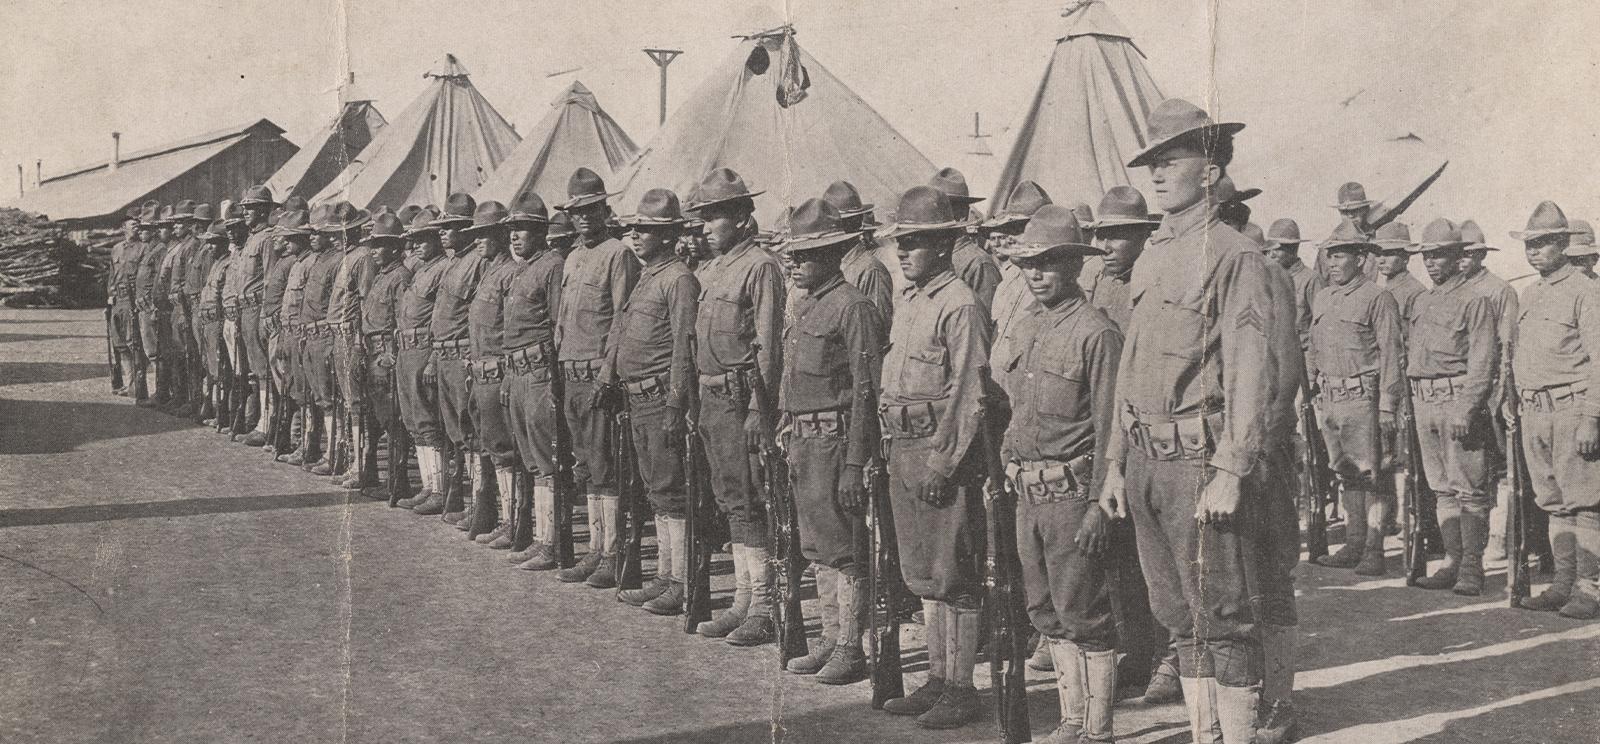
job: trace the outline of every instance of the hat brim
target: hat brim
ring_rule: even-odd
[[[547,240],[561,238],[574,238],[579,234],[576,230],[570,228],[557,232],[547,232]]]
[[[372,245],[376,245],[383,241],[391,241],[404,242],[405,238],[404,233],[396,234],[370,235],[359,241],[361,244]]]
[[[281,206],[281,203],[272,200],[252,199],[243,199],[236,203],[239,207],[264,207],[268,208]]]
[[[1481,243],[1469,243],[1464,248],[1465,251],[1486,251],[1499,252],[1498,248]]]
[[[983,221],[978,226],[982,228],[993,229],[1015,224],[1021,222],[1026,222],[1031,219],[1031,215],[1017,214],[1016,213],[999,215]]]
[[[1293,247],[1297,248],[1306,241],[1302,239],[1294,240],[1284,240],[1267,238],[1262,245],[1266,249],[1276,249],[1288,247]],[[1325,247],[1330,244],[1324,244]]]
[[[1244,129],[1246,124],[1235,122],[1222,122],[1189,129],[1153,144],[1138,153],[1128,162],[1126,167],[1142,167],[1148,165],[1153,158],[1161,152],[1172,147],[1187,138],[1206,132],[1213,132],[1219,135],[1231,137]]]
[[[622,216],[617,218],[618,222],[621,226],[631,228],[640,227],[644,228],[682,226],[686,223],[683,218],[660,218],[637,215]]]
[[[469,227],[472,223],[472,218],[455,215],[449,215],[436,218],[429,223],[429,229],[438,229],[454,227],[459,227],[463,222]]]
[[[909,235],[923,233],[959,232],[970,226],[968,221],[951,221],[939,223],[889,223],[878,230],[874,233],[876,237],[886,239],[895,239]]]
[[[345,232],[359,228],[370,222],[370,217],[364,217],[360,219],[349,223],[330,223],[322,225],[317,228],[319,232]]]
[[[1565,256],[1572,257],[1600,255],[1600,248],[1593,244],[1578,245],[1570,246],[1563,252]]]
[[[608,193],[604,192],[583,195],[569,199],[570,200],[554,207],[559,210],[567,211],[598,203],[604,202],[621,194],[621,191]]]
[[[1069,256],[1105,256],[1107,252],[1086,243],[1070,243],[1048,244],[1030,243],[1018,241],[1013,243],[998,251],[1003,256],[1009,259],[1026,259],[1035,258],[1055,253],[1062,253]]]
[[[1086,229],[1097,230],[1107,228],[1134,226],[1156,228],[1162,223],[1158,220],[1118,217],[1113,217],[1092,221],[1081,226]]]
[[[482,224],[475,224],[462,228],[461,231],[466,234],[471,234],[479,232],[492,228],[504,227],[508,224],[502,219],[492,223]]]
[[[1547,237],[1578,234],[1577,232],[1568,228],[1552,228],[1548,229],[1539,229],[1523,231],[1514,231],[1509,234],[1515,240],[1526,242]]]
[[[706,201],[696,202],[685,207],[684,212],[697,212],[709,207],[741,199],[752,198],[766,193],[765,189],[748,193],[724,197],[717,199]]]
[[[500,224],[508,226],[523,224],[548,225],[550,219],[546,216],[541,216],[530,213],[513,213],[502,220]]]
[[[1375,241],[1373,244],[1376,248],[1378,252],[1388,252],[1392,251],[1411,252],[1416,244],[1408,242],[1392,241]]]
[[[1453,248],[1464,248],[1470,244],[1465,241],[1452,241],[1448,242],[1437,242],[1415,243],[1408,249],[1414,253],[1424,253],[1437,250],[1441,250]]]
[[[1253,187],[1236,192],[1232,197],[1230,201],[1244,202],[1255,198],[1263,193],[1262,189]]]
[[[1347,211],[1366,208],[1376,203],[1375,201],[1369,200],[1354,202],[1345,202],[1329,205],[1334,209],[1342,211]]]
[[[785,253],[797,253],[834,246],[841,246],[860,238],[860,231],[842,231],[811,235],[790,236],[781,242],[780,250]]]
[[[1381,252],[1381,246],[1376,243],[1368,241],[1352,241],[1342,240],[1340,241],[1330,241],[1322,244],[1319,248],[1326,251],[1341,250],[1358,250],[1364,252]]]
[[[426,226],[414,228],[409,228],[403,231],[402,236],[408,239],[428,233],[437,233],[439,228],[430,224]]]

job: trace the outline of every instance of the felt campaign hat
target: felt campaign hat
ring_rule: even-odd
[[[230,227],[242,224],[244,221],[242,209],[235,203],[229,200],[223,200],[219,207],[220,219],[226,227]]]
[[[1126,165],[1131,168],[1148,165],[1157,155],[1175,145],[1192,138],[1198,137],[1205,141],[1215,141],[1225,137],[1230,137],[1246,127],[1242,122],[1214,122],[1209,114],[1194,104],[1180,98],[1172,98],[1159,103],[1147,118],[1148,146],[1133,157]]]
[[[1104,255],[1104,251],[1093,246],[1071,208],[1052,204],[1043,206],[1035,212],[1021,236],[1001,248],[1002,254],[1011,259],[1025,259],[1041,256],[1054,251],[1077,256]]]
[[[251,206],[269,208],[277,204],[270,189],[265,185],[255,185],[246,189],[238,202],[239,206]]]
[[[1391,222],[1382,226],[1376,231],[1373,242],[1381,252],[1397,251],[1412,252],[1414,245],[1408,225],[1398,222]]]
[[[1240,233],[1250,240],[1259,248],[1264,250],[1269,248],[1265,234],[1259,225],[1253,222],[1247,222],[1243,227]]]
[[[502,222],[507,225],[522,224],[530,224],[542,226],[549,225],[549,210],[544,201],[534,191],[527,191],[518,195],[508,209],[509,213]]]
[[[439,228],[434,224],[439,214],[431,205],[420,209],[407,221],[403,221],[406,226],[403,236],[409,239],[428,233],[437,233]]]
[[[1559,206],[1548,200],[1539,203],[1529,218],[1524,230],[1509,233],[1513,239],[1525,242],[1554,235],[1572,235],[1571,227],[1566,216]]]
[[[896,238],[923,232],[952,232],[961,230],[968,224],[957,215],[957,205],[953,204],[945,193],[931,186],[917,186],[905,191],[896,210],[894,221],[878,232],[881,237]]]
[[[1098,217],[1088,228],[1097,229],[1125,226],[1137,226],[1153,228],[1159,226],[1160,220],[1152,217],[1148,210],[1148,204],[1141,192],[1130,186],[1116,186],[1106,192],[1099,204]]]
[[[1339,250],[1357,250],[1367,252],[1375,252],[1380,250],[1380,246],[1372,239],[1367,237],[1351,220],[1342,220],[1327,240],[1322,243],[1321,248],[1328,251]]]
[[[645,228],[663,226],[681,226],[685,223],[680,201],[675,192],[664,188],[652,188],[642,195],[636,213],[618,218],[621,225],[631,228]]]
[[[1600,250],[1597,251],[1595,231],[1589,222],[1584,220],[1571,220],[1569,225],[1571,232],[1571,240],[1567,248],[1564,252],[1568,257],[1596,255]]]
[[[1297,246],[1303,242],[1300,229],[1296,221],[1289,218],[1280,218],[1272,223],[1265,236],[1265,243],[1267,248],[1276,248],[1290,246]]]
[[[872,214],[875,205],[868,203],[863,203],[859,192],[854,185],[847,181],[840,180],[830,184],[825,191],[822,198],[834,206],[842,219],[846,219]]]
[[[216,213],[211,204],[202,202],[194,205],[191,214],[190,219],[202,225],[209,226],[212,222],[216,220]]]
[[[1036,182],[1028,180],[1018,182],[1007,198],[1005,207],[991,218],[981,224],[986,228],[995,228],[1029,220],[1040,208],[1053,202],[1047,192]]]
[[[783,252],[797,253],[834,246],[847,245],[860,238],[860,231],[845,229],[842,215],[832,203],[824,199],[813,198],[808,200],[795,209],[790,218],[787,234],[781,244]]]
[[[500,202],[491,200],[480,203],[475,211],[472,226],[464,228],[464,232],[470,234],[480,232],[489,228],[502,226],[510,213],[506,206]]]
[[[174,210],[174,206],[169,204],[162,207],[158,212],[155,224],[160,225],[169,225],[175,222]]]
[[[402,224],[409,226],[415,217],[424,208],[416,204],[407,204],[397,212],[397,216],[400,220]]]
[[[461,227],[472,223],[477,206],[476,202],[471,195],[459,191],[448,196],[443,210],[432,222],[433,228]]]
[[[397,215],[391,212],[381,212],[372,219],[372,232],[360,242],[368,244],[376,244],[381,241],[399,243],[404,240],[405,227]]]
[[[298,195],[291,195],[282,202],[281,206],[285,211],[304,210],[310,210],[306,199]]]
[[[193,219],[194,201],[189,199],[185,199],[179,201],[174,207],[172,216],[174,221],[183,220],[189,220]]]
[[[963,173],[954,167],[946,167],[940,169],[929,181],[927,185],[937,189],[946,195],[952,203],[958,206],[972,204],[984,200],[984,197],[975,197],[970,194],[970,190]]]
[[[1474,220],[1468,219],[1459,224],[1462,240],[1467,243],[1464,249],[1468,251],[1498,251],[1497,248],[1487,245],[1485,234]]]
[[[763,194],[764,190],[751,191],[741,176],[734,170],[727,168],[718,168],[707,174],[695,188],[692,201],[686,211],[695,212],[710,206],[739,199],[750,198]]]
[[[551,219],[547,231],[547,239],[565,238],[576,236],[577,232],[572,223],[569,215],[562,211],[558,211]]]
[[[225,241],[227,237],[227,224],[222,220],[214,220],[203,229],[197,237],[207,241]]]
[[[358,228],[370,221],[371,216],[367,211],[356,207],[348,201],[340,201],[333,205],[324,222],[318,226],[319,230],[325,232],[337,232],[346,231]]]
[[[570,210],[604,201],[617,194],[607,192],[606,186],[601,176],[587,167],[579,167],[570,175],[567,189],[568,193],[568,200],[556,208],[562,210]]]
[[[1368,199],[1363,184],[1356,182],[1347,182],[1339,187],[1337,194],[1337,203],[1331,206],[1339,210],[1356,210],[1372,205],[1373,201]]]
[[[1463,240],[1459,225],[1443,217],[1431,221],[1424,229],[1419,242],[1412,247],[1412,252],[1425,252],[1449,248],[1461,248],[1467,246],[1467,241]]]
[[[313,230],[307,210],[303,209],[288,210],[282,215],[273,229],[276,234],[282,236],[308,236],[312,234]]]

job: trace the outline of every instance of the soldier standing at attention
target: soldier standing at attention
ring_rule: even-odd
[[[1107,565],[1111,522],[1095,502],[1096,472],[1115,423],[1115,383],[1122,336],[1112,322],[1088,303],[1077,281],[1086,255],[1098,255],[1069,208],[1049,204],[1037,210],[1020,238],[1004,247],[1006,259],[1024,276],[1034,301],[1014,323],[1004,357],[991,357],[996,378],[1013,412],[1002,449],[1008,478],[1017,497],[1017,539],[1030,619],[1045,638],[1057,675],[1061,723],[1045,742],[1113,741],[1112,710],[1117,684],[1117,629]]]
[[[1598,279],[1594,268],[1600,256],[1600,249],[1597,249],[1594,230],[1588,221],[1581,220],[1571,220],[1572,237],[1565,252],[1568,262],[1576,268],[1578,272],[1591,279]]]
[[[505,222],[509,230],[510,249],[520,266],[505,297],[504,359],[507,377],[503,385],[507,421],[525,473],[532,476],[532,489],[519,489],[517,497],[533,501],[520,507],[519,515],[532,514],[537,529],[531,544],[510,554],[507,559],[526,570],[548,570],[559,567],[554,549],[557,514],[554,489],[558,458],[555,449],[557,418],[550,363],[556,353],[555,330],[561,302],[564,258],[547,245],[549,214],[546,205],[534,192],[520,194]]]
[[[991,303],[991,317],[996,327],[993,337],[995,346],[1000,347],[1006,343],[1010,324],[1024,315],[1027,308],[1035,300],[1022,273],[1007,257],[1007,249],[1023,232],[1032,216],[1042,207],[1052,203],[1048,194],[1033,181],[1021,181],[1014,187],[1006,202],[1004,209],[982,225],[981,230],[985,237],[985,249],[998,260],[1000,280]]]
[[[882,367],[880,421],[888,446],[890,493],[903,577],[909,589],[922,599],[929,656],[928,682],[910,695],[885,702],[884,710],[894,715],[916,715],[919,726],[950,729],[974,721],[982,712],[972,681],[984,589],[979,563],[985,525],[981,488],[983,469],[976,443],[983,424],[986,369],[991,330],[987,307],[955,273],[950,259],[965,226],[965,213],[937,188],[918,185],[902,195],[889,236],[895,239],[902,272],[909,283],[897,297],[896,318]]]
[[[1446,554],[1444,563],[1436,572],[1415,582],[1423,589],[1452,589],[1462,595],[1477,596],[1482,588],[1482,556],[1487,543],[1492,496],[1487,493],[1489,478],[1487,458],[1492,435],[1488,413],[1498,362],[1496,322],[1488,296],[1475,290],[1461,271],[1464,245],[1459,227],[1442,217],[1427,225],[1418,248],[1434,285],[1415,300],[1410,313],[1407,361],[1417,432],[1427,481],[1435,492],[1437,518]]]
[[[334,205],[324,231],[333,235],[334,250],[341,255],[328,301],[327,320],[332,332],[331,350],[339,413],[336,417],[341,426],[336,435],[340,442],[339,452],[344,455],[329,462],[326,470],[314,470],[314,474],[335,476],[338,486],[349,489],[358,489],[375,483],[369,466],[375,464],[376,452],[365,436],[368,430],[360,317],[362,295],[371,283],[374,272],[371,252],[362,242],[363,228],[370,223],[370,214],[348,202],[340,202]]]
[[[1310,328],[1314,299],[1324,283],[1318,273],[1303,262],[1298,254],[1302,240],[1298,224],[1293,219],[1283,218],[1273,222],[1265,235],[1265,252],[1268,257],[1288,272],[1293,284],[1296,307],[1295,325],[1303,351],[1310,352]],[[1319,255],[1325,255],[1320,247],[1316,250]]]
[[[159,286],[160,268],[170,247],[173,206],[167,205],[158,211],[155,222],[156,235],[140,254],[134,277],[137,302],[141,347],[147,360],[154,368],[154,388],[150,397],[136,401],[140,406],[160,406],[166,403],[170,393],[167,367],[162,340],[169,310],[165,290]]]
[[[423,373],[433,355],[430,325],[443,276],[452,263],[445,255],[436,221],[440,216],[430,208],[421,210],[412,219],[404,233],[412,261],[410,280],[402,291],[397,310],[396,342],[397,352],[395,372],[401,411],[410,439],[415,443],[422,489],[414,498],[400,500],[396,505],[425,517],[443,513],[447,491],[445,455],[449,452],[449,444],[442,428],[439,404],[440,392],[435,380],[425,378]]]
[[[1355,569],[1358,575],[1381,576],[1385,573],[1384,527],[1389,515],[1389,479],[1381,461],[1382,443],[1394,441],[1396,406],[1407,392],[1402,366],[1404,359],[1398,305],[1394,297],[1367,280],[1363,267],[1365,255],[1378,248],[1351,223],[1342,223],[1322,247],[1327,257],[1330,284],[1317,294],[1311,330],[1312,353],[1307,355],[1307,374],[1320,401],[1321,423],[1331,469],[1339,480],[1341,499],[1348,520],[1345,543],[1338,551],[1317,561],[1324,566]]]
[[[740,646],[760,645],[773,640],[773,575],[767,522],[760,499],[756,451],[767,436],[750,381],[755,369],[775,396],[782,368],[782,336],[785,302],[784,271],[776,257],[756,243],[759,228],[754,217],[753,193],[735,171],[717,168],[701,180],[689,209],[704,221],[705,242],[714,255],[695,271],[702,289],[695,329],[697,370],[700,388],[698,426],[706,452],[714,498],[728,519],[735,573],[734,604],[714,619],[699,624],[696,632]]]
[[[1511,505],[1510,482],[1506,479],[1505,426],[1502,402],[1506,393],[1504,375],[1509,372],[1518,313],[1518,295],[1508,283],[1485,268],[1483,264],[1488,252],[1499,250],[1486,244],[1484,233],[1474,221],[1469,219],[1460,223],[1461,237],[1467,244],[1463,251],[1461,272],[1468,285],[1489,299],[1491,311],[1496,319],[1495,328],[1499,352],[1490,399],[1492,403],[1489,412],[1494,434],[1489,442],[1491,456],[1489,461],[1490,481],[1495,484],[1497,509],[1491,512],[1488,551],[1493,557],[1503,557],[1504,536],[1506,517]]]
[[[791,324],[784,329],[784,365],[779,403],[787,433],[787,450],[803,556],[815,566],[821,617],[821,639],[806,656],[790,659],[786,669],[796,674],[813,674],[824,684],[846,684],[861,680],[868,671],[861,641],[870,606],[867,578],[869,556],[864,554],[866,494],[863,471],[878,449],[877,388],[884,337],[881,317],[866,295],[843,279],[841,260],[858,245],[858,235],[828,200],[810,199],[795,209],[783,247],[796,293],[790,297]]]
[[[442,520],[464,530],[470,526],[459,481],[464,470],[474,484],[479,476],[466,467],[466,454],[472,437],[471,400],[465,359],[468,346],[468,311],[484,269],[482,258],[470,249],[471,242],[462,231],[472,223],[477,204],[468,194],[456,193],[447,198],[444,211],[434,223],[448,257],[434,301],[430,326],[433,354],[422,370],[422,381],[436,383],[439,415],[452,450],[449,465],[443,469],[446,485]]]
[[[310,272],[319,255],[311,248],[317,237],[309,212],[303,222],[283,223],[287,231],[302,230],[306,237],[288,269],[278,313],[279,333],[278,352],[286,369],[284,385],[280,390],[280,405],[292,407],[291,434],[298,440],[293,451],[276,455],[276,461],[298,466],[305,462],[312,423],[309,419],[310,391],[305,359],[305,349],[308,333],[303,319],[304,295]]]
[[[955,273],[974,293],[986,309],[992,308],[995,294],[1001,280],[999,265],[995,258],[985,251],[982,243],[973,235],[966,233],[965,229],[972,226],[966,219],[974,203],[983,201],[983,197],[971,197],[965,177],[958,169],[947,167],[937,172],[927,184],[945,194],[963,222],[963,231],[958,238],[952,258]]]
[[[1119,330],[1125,328],[1131,317],[1130,287],[1135,266],[1151,234],[1160,224],[1159,219],[1151,219],[1145,197],[1135,188],[1127,186],[1116,186],[1107,192],[1099,204],[1098,219],[1089,225],[1093,230],[1094,244],[1103,254],[1084,259],[1084,273],[1079,282],[1091,304],[1103,311]]]
[[[842,259],[841,268],[845,281],[861,291],[877,308],[886,328],[892,324],[894,288],[892,274],[877,256],[877,246],[872,234],[872,218],[874,205],[863,203],[856,188],[847,181],[837,181],[829,185],[822,198],[832,204],[839,213],[843,229],[859,233],[860,239],[850,247]]]
[[[1121,436],[1111,437],[1101,507],[1120,517],[1132,512],[1154,612],[1177,640],[1180,679],[1195,741],[1248,742],[1254,738],[1260,681],[1255,613],[1246,580],[1255,551],[1248,529],[1264,499],[1251,473],[1267,457],[1266,427],[1275,420],[1274,402],[1285,406],[1272,365],[1269,341],[1277,323],[1291,323],[1288,314],[1274,307],[1271,274],[1256,244],[1218,221],[1215,200],[1241,123],[1214,123],[1203,110],[1178,98],[1162,102],[1150,115],[1150,146],[1128,164],[1149,167],[1157,203],[1167,215],[1146,246],[1146,259],[1159,265],[1187,267],[1185,271],[1136,273],[1132,288],[1133,312],[1128,326],[1118,382]]]
[[[238,353],[245,361],[248,375],[247,392],[252,396],[256,417],[254,430],[245,433],[241,440],[246,446],[261,447],[267,443],[271,412],[270,407],[271,368],[266,336],[261,324],[266,269],[273,260],[271,247],[274,236],[269,227],[268,217],[278,204],[267,186],[259,185],[247,189],[239,202],[243,210],[244,225],[248,233],[238,254],[242,260],[235,261],[232,281],[237,288],[238,336],[243,346]]]
[[[1549,514],[1549,536],[1554,555],[1555,576],[1551,586],[1539,595],[1522,601],[1522,607],[1537,611],[1558,611],[1563,616],[1576,619],[1600,618],[1600,396],[1600,286],[1588,280],[1565,258],[1575,231],[1557,205],[1549,201],[1539,204],[1522,232],[1512,233],[1513,238],[1523,241],[1529,263],[1541,277],[1525,290],[1519,321],[1513,371],[1521,403],[1521,433],[1537,504]]]
[[[363,295],[361,325],[366,355],[366,382],[372,416],[370,420],[376,427],[369,435],[375,445],[380,433],[387,436],[387,456],[388,472],[385,480],[389,504],[394,506],[411,492],[407,467],[411,445],[399,411],[396,373],[398,353],[395,335],[401,293],[411,280],[411,272],[402,259],[407,244],[403,234],[404,228],[397,216],[384,212],[373,220],[371,233],[364,241],[371,247],[376,275]]]
[[[1409,227],[1400,222],[1390,222],[1377,230],[1374,236],[1374,242],[1379,252],[1376,258],[1377,276],[1377,285],[1395,297],[1400,314],[1402,331],[1405,331],[1405,321],[1416,298],[1427,289],[1409,270],[1409,261],[1413,245]]]
[[[223,288],[232,258],[227,249],[227,229],[222,219],[212,221],[200,238],[206,242],[204,250],[209,264],[199,297],[198,327],[200,351],[207,374],[211,381],[210,398],[212,417],[202,420],[202,424],[210,426],[226,420],[228,412],[224,402],[224,389],[227,370],[225,365],[226,349],[223,343],[224,310],[222,300]],[[226,209],[221,214],[226,217]]]
[[[465,231],[484,263],[483,275],[475,290],[468,312],[469,342],[467,364],[470,375],[476,450],[472,450],[468,464],[471,473],[485,472],[484,465],[492,466],[498,496],[499,514],[477,512],[476,523],[468,528],[469,537],[494,549],[506,549],[512,545],[511,524],[522,467],[511,432],[502,395],[505,374],[504,357],[505,304],[512,282],[523,266],[509,254],[509,230],[505,222],[510,211],[499,201],[484,201],[477,206],[472,226]],[[479,479],[479,490],[488,489],[487,480]],[[479,491],[474,490],[475,503],[488,503],[477,498]]]
[[[211,205],[203,203],[194,207],[191,230],[195,236],[196,244],[185,269],[183,286],[185,306],[188,310],[191,337],[188,342],[193,353],[190,362],[192,412],[189,418],[198,423],[215,415],[211,399],[212,378],[209,373],[205,356],[206,352],[205,331],[199,318],[202,305],[201,299],[210,270],[217,258],[203,234],[215,219],[216,213]]]
[[[293,337],[286,328],[294,314],[285,312],[292,276],[298,266],[300,283],[299,291],[303,292],[304,267],[300,259],[307,253],[310,240],[309,218],[303,201],[296,197],[290,197],[272,230],[272,245],[278,255],[266,272],[261,310],[261,329],[267,336],[274,409],[281,420],[275,423],[272,440],[263,445],[263,450],[275,459],[280,454],[279,447],[289,443],[292,427],[289,422],[296,412],[291,392],[290,371],[290,348]],[[287,222],[293,214],[297,222],[291,226]]]
[[[112,328],[114,349],[125,371],[124,387],[115,393],[140,399],[146,396],[145,362],[140,339],[136,285],[136,272],[144,251],[153,237],[153,224],[156,216],[147,205],[124,223],[128,238],[114,247],[108,278],[108,300],[112,308]]]
[[[639,264],[629,250],[610,233],[611,211],[605,184],[599,175],[587,168],[578,168],[568,180],[568,201],[558,207],[568,214],[579,237],[575,249],[566,257],[563,272],[562,301],[558,315],[557,347],[563,373],[564,413],[571,432],[575,458],[574,481],[586,495],[590,533],[590,552],[575,566],[558,571],[558,579],[566,583],[583,582],[593,588],[607,589],[616,587],[621,520],[610,435],[610,413],[595,406],[600,374],[612,343],[611,326],[639,276]]]
[[[336,430],[334,425],[335,381],[333,370],[333,331],[329,319],[329,310],[334,281],[343,257],[342,251],[336,250],[331,232],[338,229],[328,226],[333,214],[332,205],[322,205],[312,212],[309,219],[311,229],[315,231],[311,246],[318,257],[307,271],[306,283],[302,297],[301,320],[307,337],[303,358],[309,390],[308,398],[316,406],[306,415],[311,428],[306,435],[313,442],[307,448],[302,468],[311,472],[326,468],[333,459]]]
[[[190,315],[185,300],[184,282],[187,275],[187,265],[197,243],[191,231],[194,203],[186,199],[179,202],[174,210],[172,232],[173,243],[166,255],[159,270],[158,283],[162,289],[169,312],[163,340],[166,372],[171,390],[168,413],[186,417],[192,413],[187,407],[190,401],[189,359],[191,355],[190,342],[192,336]]]
[[[617,323],[618,333],[608,365],[607,384],[619,385],[626,397],[635,460],[657,524],[658,561],[655,577],[639,589],[620,592],[618,599],[658,615],[674,615],[682,612],[691,562],[686,530],[687,505],[684,459],[686,417],[697,380],[693,356],[693,337],[700,287],[693,274],[674,252],[685,221],[675,192],[654,188],[642,196],[636,215],[621,219],[632,235],[631,247],[642,266],[639,281],[623,305]]]

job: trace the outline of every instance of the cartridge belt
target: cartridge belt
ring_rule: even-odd
[[[1013,461],[1006,465],[1006,475],[1016,492],[1031,504],[1038,505],[1068,501],[1091,501],[1090,487],[1092,479],[1093,454],[1085,454],[1066,462],[1057,460]]]
[[[750,386],[742,371],[734,370],[725,373],[714,375],[700,375],[697,379],[702,390],[723,397],[733,399],[744,399],[750,395]]]
[[[1319,397],[1330,403],[1370,400],[1375,397],[1377,378],[1377,372],[1369,372],[1364,374],[1346,377],[1336,377],[1318,376]]]
[[[238,299],[238,303],[241,308],[261,306],[262,302],[262,297],[260,292],[241,295]]]
[[[1208,458],[1215,452],[1216,444],[1225,430],[1225,412],[1218,411],[1177,416],[1141,413],[1128,404],[1124,411],[1123,424],[1133,444],[1152,459],[1160,461],[1198,459]]]
[[[1523,405],[1539,412],[1552,412],[1580,405],[1586,399],[1587,387],[1569,384],[1548,387],[1540,389],[1520,389],[1519,394]]]
[[[503,379],[505,372],[504,366],[499,358],[489,359],[469,359],[464,362],[469,375],[475,382],[484,383],[498,382]]]
[[[395,331],[398,348],[402,350],[410,350],[428,348],[432,347],[431,331],[426,327]]]
[[[791,427],[794,435],[800,438],[829,438],[843,436],[848,429],[849,412],[841,410],[822,410],[791,415]]]
[[[623,382],[623,388],[631,400],[641,401],[665,397],[669,391],[669,387],[667,375],[657,375]]]
[[[601,363],[597,360],[584,360],[582,361],[564,361],[560,363],[563,377],[566,381],[583,382],[593,381],[600,371]]]
[[[438,352],[443,359],[464,359],[469,347],[469,339],[436,340],[432,343],[434,350]]]
[[[1465,389],[1461,381],[1463,376],[1448,377],[1411,379],[1410,384],[1414,399],[1427,403],[1443,403],[1452,401]]]
[[[939,418],[948,404],[946,400],[918,402],[902,405],[881,404],[878,411],[883,437],[891,439],[916,439],[929,437],[937,432]]]

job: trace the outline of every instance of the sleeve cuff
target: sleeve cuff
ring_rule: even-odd
[[[1242,457],[1231,451],[1218,450],[1210,459],[1210,464],[1213,468],[1230,473],[1241,479],[1247,477],[1253,469],[1254,461],[1249,458]]]

